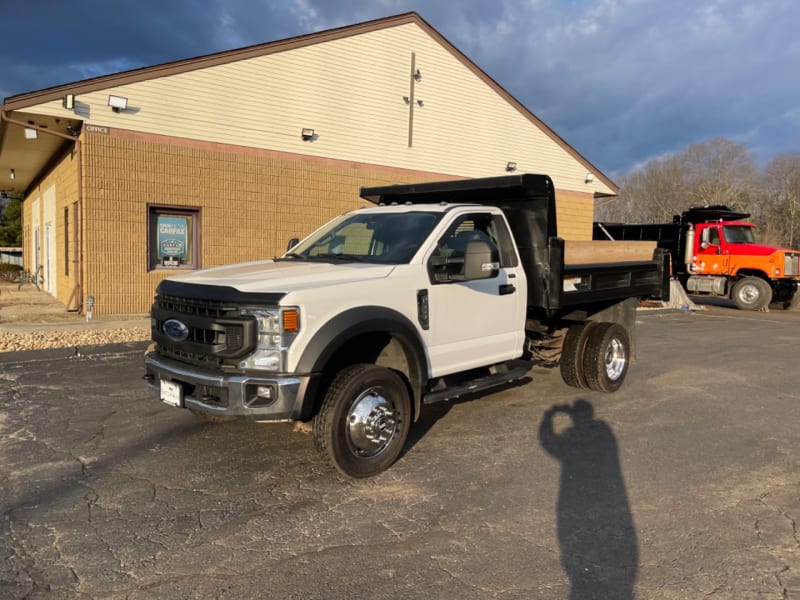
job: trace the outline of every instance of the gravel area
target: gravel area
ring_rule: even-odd
[[[126,315],[120,316],[96,315],[88,321],[85,316],[67,311],[66,307],[48,294],[29,284],[18,290],[17,285],[0,281],[0,353],[7,352],[61,348],[67,348],[114,343],[144,341],[150,338],[149,323],[146,315]]]
[[[146,341],[150,338],[149,328],[141,327],[119,328],[109,329],[97,328],[82,330],[45,330],[14,332],[0,331],[0,353],[6,352],[60,348],[66,348],[124,342]]]

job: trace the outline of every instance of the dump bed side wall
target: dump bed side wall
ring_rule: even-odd
[[[685,270],[684,261],[685,249],[684,245],[685,239],[685,226],[678,223],[654,224],[636,224],[594,223],[593,238],[597,240],[607,240],[606,231],[617,241],[655,241],[659,247],[669,251],[672,259],[672,265],[674,273],[679,273]]]
[[[565,265],[592,264],[615,262],[629,262],[648,261],[652,260],[657,243],[653,241],[618,241],[602,240],[590,241],[568,240],[565,244],[564,260]]]

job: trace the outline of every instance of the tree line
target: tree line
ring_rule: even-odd
[[[621,191],[618,197],[598,201],[595,219],[602,221],[637,223],[671,222],[674,216],[693,206],[725,205],[734,210],[751,214],[748,220],[758,225],[758,240],[763,243],[794,248],[800,245],[800,154],[781,155],[772,159],[763,169],[759,168],[745,146],[724,138],[718,138],[707,142],[691,145],[678,154],[652,160],[619,179]]]
[[[21,246],[22,240],[21,213],[21,201],[19,197],[10,197],[5,205],[0,199],[0,247],[17,247]]]

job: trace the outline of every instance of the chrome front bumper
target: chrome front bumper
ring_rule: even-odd
[[[285,421],[301,418],[304,394],[311,376],[281,376],[264,378],[238,374],[222,374],[191,367],[173,360],[160,357],[153,352],[148,352],[145,356],[145,379],[152,388],[160,391],[162,379],[177,384],[181,390],[179,406],[213,415],[245,418],[261,421]],[[266,399],[255,396],[255,389],[260,386],[272,389],[271,398]]]

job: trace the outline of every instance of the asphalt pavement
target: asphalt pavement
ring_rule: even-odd
[[[800,599],[800,393],[797,364],[800,312],[747,313],[716,305],[703,312],[647,312],[638,317],[638,359],[621,391],[610,395],[575,390],[563,384],[557,370],[535,369],[527,382],[479,397],[428,407],[399,461],[388,471],[364,482],[341,479],[317,458],[310,437],[287,424],[201,423],[186,411],[162,405],[141,379],[143,343],[0,354],[0,598],[256,598],[549,599],[567,598],[744,599]]]

